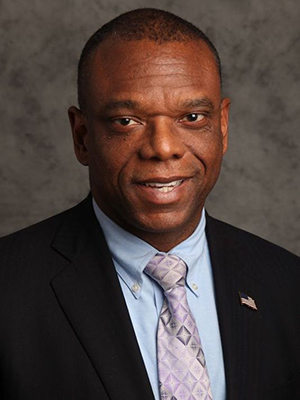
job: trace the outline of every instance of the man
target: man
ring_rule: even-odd
[[[173,15],[159,10],[141,9],[124,14],[104,26],[90,38],[83,51],[79,64],[78,87],[80,109],[71,106],[69,113],[76,155],[80,163],[89,167],[91,195],[75,208],[1,240],[1,327],[0,331],[1,399],[131,399],[209,399],[268,400],[300,398],[300,300],[297,292],[300,280],[299,258],[259,238],[216,220],[204,213],[204,204],[219,175],[223,155],[227,148],[228,112],[230,101],[221,95],[221,69],[217,51],[205,35],[192,25]],[[176,289],[185,296],[186,320],[180,326],[180,333],[170,336],[177,322],[172,309],[172,299],[167,296]],[[173,260],[184,269],[175,287],[166,288],[152,272],[155,268],[160,275]],[[176,356],[180,344],[188,361]],[[193,349],[198,353],[190,363],[190,353]]]

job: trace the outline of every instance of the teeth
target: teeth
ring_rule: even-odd
[[[175,187],[179,186],[183,181],[184,180],[177,180],[167,183],[156,182],[144,183],[142,184],[148,187],[155,188],[164,193],[170,192]]]
[[[164,193],[165,193],[169,192],[173,190],[174,186],[170,187],[166,187],[158,188],[158,190]]]

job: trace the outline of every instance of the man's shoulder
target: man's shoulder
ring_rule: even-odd
[[[277,268],[282,271],[288,268],[295,267],[295,271],[300,275],[300,258],[296,255],[281,247],[263,238],[232,225],[207,215],[207,236],[211,251],[220,254],[224,257],[235,257],[246,264],[250,264],[254,269],[267,271],[271,270],[275,272]]]
[[[297,296],[300,279],[300,258],[287,250],[258,236],[231,225],[208,216],[207,219],[207,237],[212,265],[215,271],[219,271],[223,281],[230,276],[234,276],[239,280],[244,283],[249,280],[263,286],[265,291],[271,296],[276,297],[279,293],[283,301],[290,303],[292,298],[296,305],[300,302]],[[240,282],[239,286],[244,286]]]
[[[58,228],[61,223],[65,218],[75,207],[71,208],[63,211],[55,215],[49,217],[43,220],[31,225],[17,231],[9,234],[0,238],[0,245],[4,245],[7,243],[16,241],[25,240],[35,237],[37,239],[42,236],[43,238],[47,233],[51,233]]]
[[[80,223],[80,217],[83,213],[84,205],[88,200],[85,200],[73,207],[59,213],[39,222],[20,230],[0,238],[0,251],[2,260],[5,254],[9,254],[13,255],[15,251],[19,254],[24,252],[37,251],[34,249],[40,249],[44,247],[49,247],[55,236],[64,222],[67,221],[70,226],[70,230],[72,230],[72,224],[74,225]]]

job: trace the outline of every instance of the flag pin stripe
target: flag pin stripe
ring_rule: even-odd
[[[254,300],[254,299],[249,296],[248,295],[241,292],[239,292],[239,296],[241,305],[243,306],[244,305],[252,309],[257,311],[258,309]]]

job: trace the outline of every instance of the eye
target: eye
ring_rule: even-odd
[[[134,120],[130,118],[125,117],[123,118],[114,119],[113,122],[117,124],[125,127],[128,126],[133,125],[138,123]]]
[[[198,122],[204,119],[205,117],[205,115],[198,113],[192,113],[185,115],[181,120],[181,121],[186,122]]]

